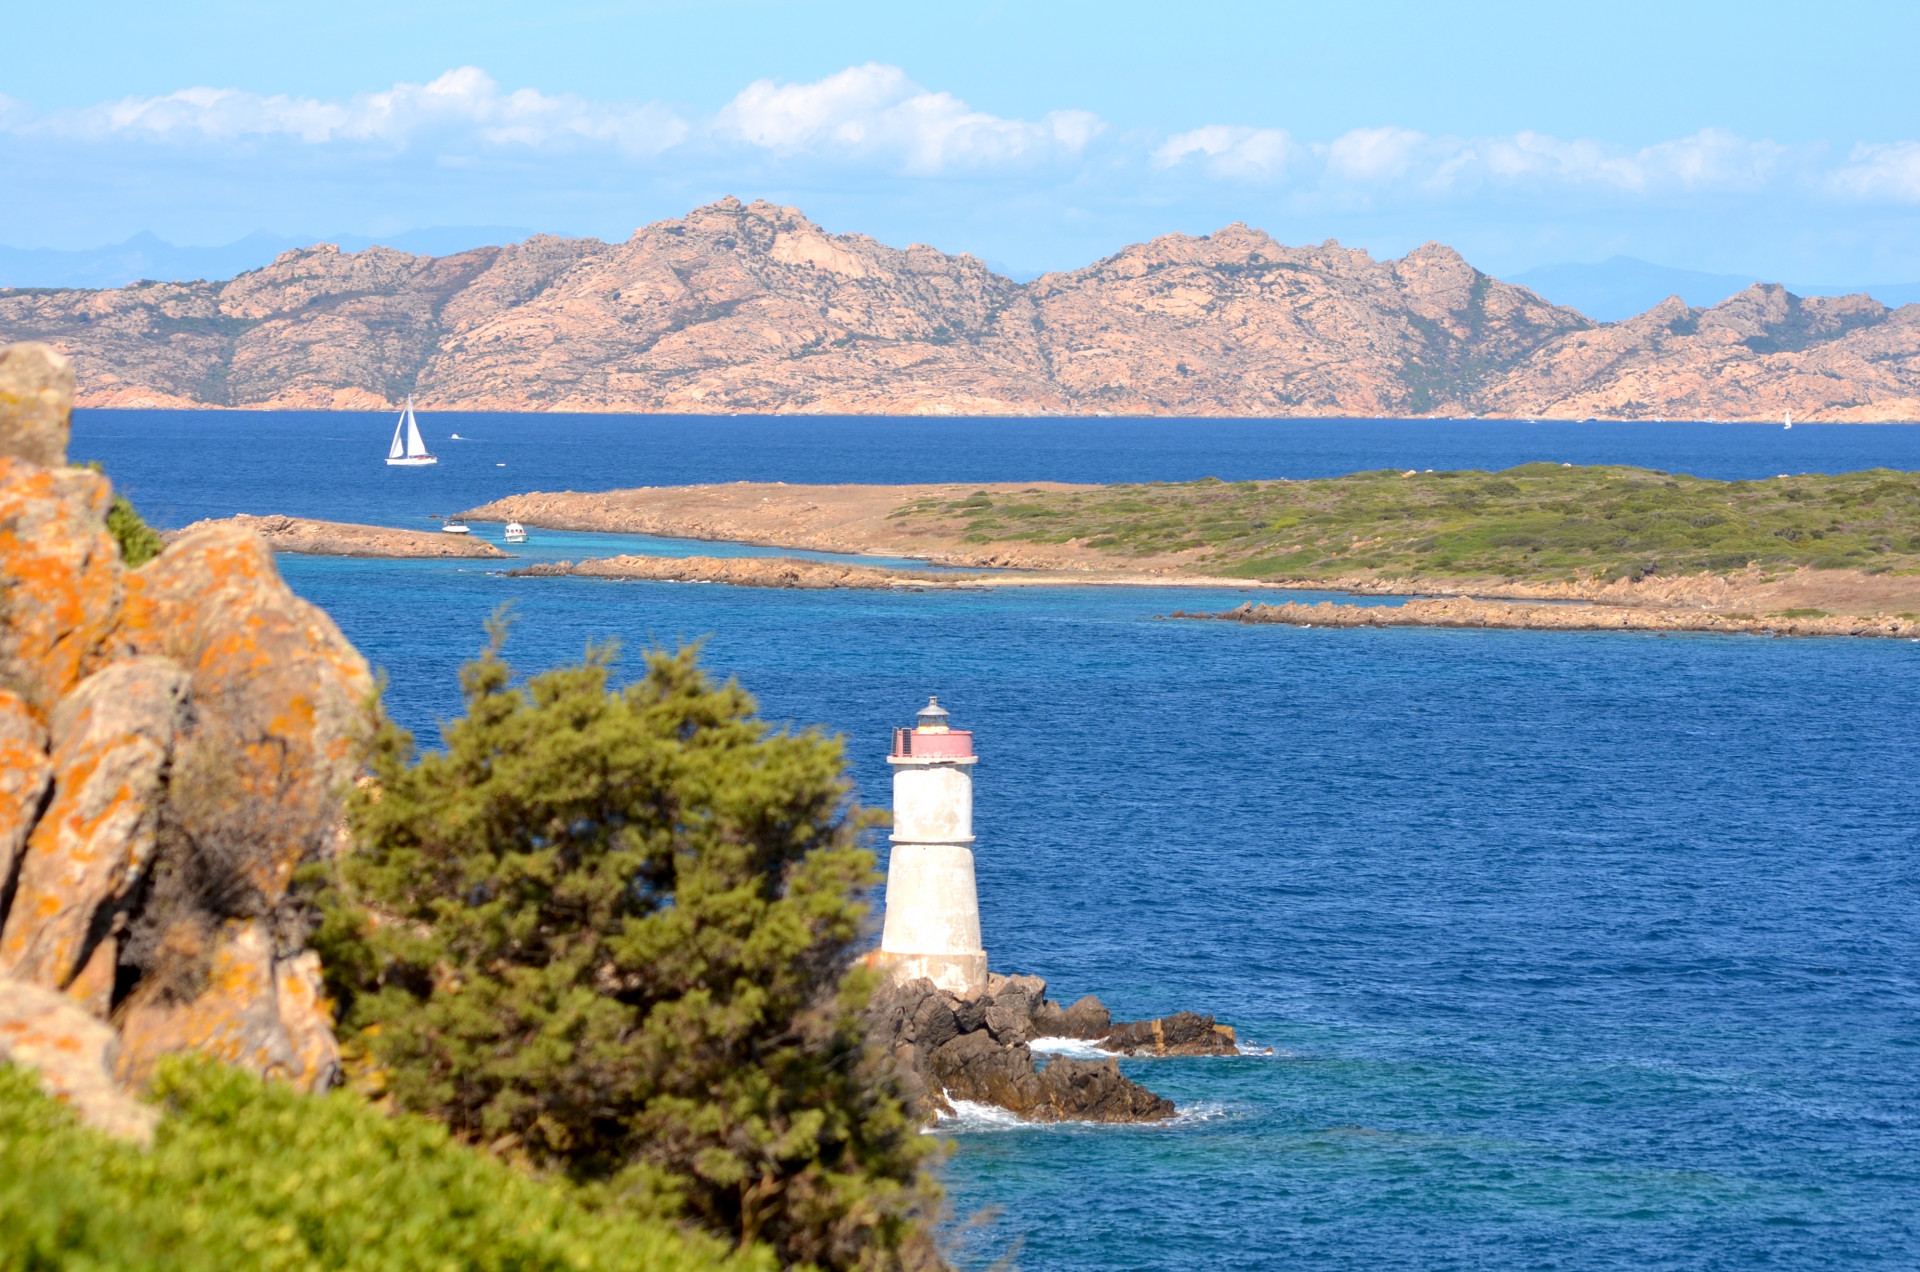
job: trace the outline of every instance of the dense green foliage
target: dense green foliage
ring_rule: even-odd
[[[66,1268],[166,1272],[416,1272],[420,1269],[580,1272],[770,1269],[770,1251],[733,1256],[718,1241],[661,1223],[588,1208],[565,1181],[535,1179],[453,1139],[441,1124],[416,1116],[388,1117],[348,1091],[310,1098],[208,1062],[177,1061],[162,1068],[156,1093],[168,1109],[152,1149],[144,1151],[81,1127],[64,1107],[41,1094],[33,1073],[0,1064],[0,1272]]]
[[[839,1268],[914,1265],[930,1261],[927,1222],[937,1191],[920,1167],[927,1148],[907,1117],[887,1060],[867,1048],[861,1020],[872,978],[850,967],[874,860],[855,840],[864,818],[849,803],[838,740],[769,730],[739,687],[709,682],[692,651],[650,654],[644,678],[610,691],[608,649],[517,686],[498,652],[505,627],[495,625],[493,646],[462,673],[467,714],[445,728],[446,751],[415,758],[410,738],[386,725],[351,813],[360,844],[324,897],[320,947],[352,1041],[400,1107],[442,1117],[461,1137],[594,1185],[628,1206],[686,1217],[745,1242],[768,1242],[786,1263]]]
[[[1911,570],[1920,567],[1920,474],[1886,470],[1724,482],[1622,466],[1572,467],[1535,462],[1496,473],[1469,471],[1406,474],[1389,470],[1321,480],[1124,485],[1077,491],[1031,491],[991,497],[983,492],[956,501],[924,500],[894,513],[895,517],[959,520],[969,541],[1083,542],[1124,556],[1192,553],[1195,566],[1242,577],[1311,580],[1374,570],[1391,577],[1452,575],[1540,579],[1690,574],[1764,566]]]

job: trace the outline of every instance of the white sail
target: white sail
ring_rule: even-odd
[[[386,462],[390,465],[411,466],[435,465],[438,460],[429,452],[420,432],[414,412],[411,394],[396,426]]]
[[[417,458],[427,455],[428,451],[419,431],[413,409],[411,397],[409,397],[405,413],[407,432],[406,453],[409,458]]]

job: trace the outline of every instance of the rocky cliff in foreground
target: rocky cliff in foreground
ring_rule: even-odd
[[[44,345],[0,349],[0,1059],[38,1068],[47,1087],[99,1127],[138,1137],[150,1130],[155,1111],[128,1098],[167,1053],[197,1051],[313,1091],[333,1082],[340,1064],[316,954],[305,947],[310,915],[290,890],[297,868],[339,850],[346,836],[338,792],[353,775],[373,684],[365,662],[323,612],[294,596],[278,575],[266,543],[245,527],[218,524],[180,536],[139,569],[127,567],[106,521],[112,490],[100,473],[65,465],[71,367]]]
[[[143,283],[113,290],[0,290],[0,340],[46,340],[75,359],[82,406],[392,408],[409,392],[426,408],[714,413],[1119,414],[1287,416],[1421,414],[1581,417],[1877,420],[1920,419],[1920,305],[1891,311],[1867,297],[1801,298],[1762,284],[1703,311],[1673,299],[1629,321],[1604,326],[1476,270],[1451,249],[1431,243],[1393,262],[1334,244],[1291,248],[1241,224],[1201,237],[1166,235],[1081,269],[1015,285],[972,257],[824,232],[795,209],[729,199],[644,228],[623,244],[547,236],[436,259],[379,248],[347,254],[327,245],[290,253],[231,282]]]

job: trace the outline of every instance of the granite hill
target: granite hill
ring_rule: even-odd
[[[547,236],[435,258],[376,247],[349,254],[327,245],[282,254],[270,265],[226,282],[142,283],[109,290],[0,290],[0,340],[46,340],[74,358],[82,406],[390,409],[409,392],[430,408],[713,413],[1114,414],[1290,416],[1420,414],[1636,418],[1887,420],[1920,419],[1920,305],[1891,310],[1867,297],[1803,298],[1760,284],[1702,311],[1673,298],[1628,321],[1604,325],[1485,274],[1439,243],[1384,262],[1334,243],[1291,248],[1239,223],[1203,237],[1166,235],[1080,269],[1015,284],[971,257],[826,232],[795,209],[728,199],[643,228],[624,244]]]

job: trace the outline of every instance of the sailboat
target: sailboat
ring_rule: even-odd
[[[405,408],[397,422],[386,461],[387,465],[416,466],[437,464],[437,459],[427,451],[415,417],[412,398],[409,394]]]
[[[1786,411],[1784,428],[1790,430],[1793,426],[1791,418],[1791,412],[1790,409]]]

